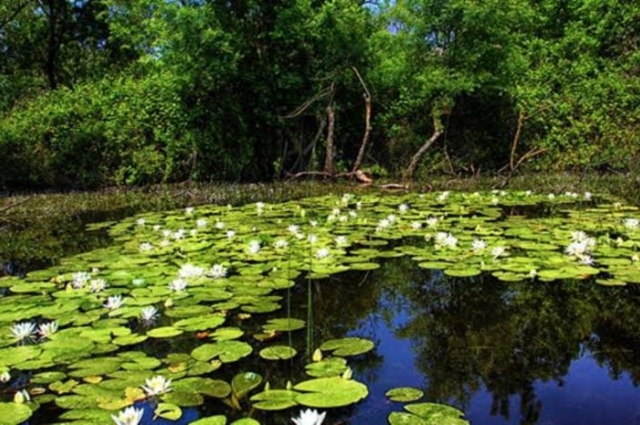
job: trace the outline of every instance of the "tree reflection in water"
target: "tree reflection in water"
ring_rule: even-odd
[[[532,281],[502,282],[490,276],[470,278],[451,278],[436,270],[421,270],[408,258],[386,260],[382,268],[370,274],[365,281],[355,285],[364,275],[347,274],[331,281],[317,305],[318,323],[327,337],[345,333],[346,328],[361,336],[367,328],[372,337],[389,346],[409,341],[414,371],[422,375],[428,400],[453,403],[465,410],[479,394],[487,392],[491,400],[485,410],[499,423],[538,424],[544,411],[545,423],[567,423],[556,418],[552,406],[536,390],[544,383],[549,383],[560,389],[570,377],[572,364],[591,358],[609,374],[611,383],[627,373],[636,387],[640,380],[640,293],[635,287],[603,287],[592,281],[548,282]],[[373,395],[380,384],[379,374],[387,359],[379,358],[362,364],[359,379],[367,380]],[[607,408],[601,405],[580,406],[580,417],[589,418],[589,409]],[[392,331],[391,342],[380,328],[383,324]],[[633,423],[635,417],[613,419]],[[383,393],[391,387],[377,389]],[[407,385],[398,381],[396,386]],[[577,416],[574,423],[582,422]]]

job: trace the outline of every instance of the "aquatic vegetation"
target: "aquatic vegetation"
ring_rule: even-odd
[[[259,202],[233,208],[209,206],[133,217],[106,226],[115,241],[114,245],[64,259],[59,266],[29,273],[24,281],[14,277],[0,279],[0,286],[8,291],[0,319],[5,331],[0,338],[0,366],[11,376],[12,370],[29,371],[46,387],[42,403],[53,403],[70,419],[80,418],[81,409],[92,409],[101,420],[120,410],[112,419],[118,423],[138,423],[143,415],[131,405],[150,396],[158,401],[167,417],[178,414],[180,409],[201,406],[214,398],[235,411],[275,411],[301,407],[327,409],[354,404],[368,396],[368,387],[359,381],[357,362],[377,349],[373,340],[353,336],[317,341],[299,335],[313,327],[312,314],[296,317],[282,312],[291,290],[305,278],[308,288],[342,272],[376,270],[383,258],[408,257],[419,267],[462,278],[486,274],[505,281],[523,281],[533,285],[542,281],[591,278],[603,285],[640,283],[640,235],[637,231],[638,210],[606,199],[572,193],[554,195],[499,191],[473,194],[450,192],[389,196],[375,195],[325,196],[280,204]],[[388,419],[392,423],[416,423],[438,414],[465,424],[460,412],[418,403]],[[268,385],[262,383],[262,371],[254,365],[293,359],[302,360],[301,370]],[[399,390],[389,396],[400,401],[414,401],[415,391]],[[325,413],[298,417],[299,423],[321,423]]]
[[[326,415],[326,412],[320,413],[314,409],[307,409],[301,411],[299,416],[291,419],[297,425],[321,425]]]

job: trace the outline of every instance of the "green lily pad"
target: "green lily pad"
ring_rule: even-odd
[[[283,410],[298,405],[296,398],[300,393],[291,390],[279,389],[269,389],[255,395],[249,399],[253,402],[252,407],[262,410],[272,411]]]
[[[409,387],[398,387],[400,388],[395,388],[388,391],[384,394],[392,401],[401,402],[411,402],[420,399],[424,394],[424,392],[418,389]]]
[[[372,341],[360,338],[352,337],[348,337],[346,338],[329,340],[323,343],[319,348],[323,351],[332,351],[335,356],[352,356],[366,353],[374,348],[374,344]]]
[[[191,425],[226,425],[227,421],[227,420],[226,416],[222,415],[217,415],[199,419],[189,424]]]
[[[182,415],[182,409],[177,405],[169,403],[159,403],[153,412],[155,416],[174,421],[178,420]]]
[[[269,320],[262,328],[266,331],[292,331],[304,328],[306,323],[302,320],[293,318],[278,318]]]
[[[25,404],[11,403],[0,402],[0,424],[17,425],[22,423],[31,417],[33,412],[29,406]]]
[[[269,360],[286,360],[291,358],[295,356],[297,352],[294,348],[287,346],[273,346],[262,349],[258,354],[263,358]]]
[[[233,393],[237,399],[241,399],[248,393],[254,389],[261,384],[262,380],[262,376],[259,374],[251,372],[243,372],[235,375],[231,383]]]
[[[368,388],[363,384],[353,380],[347,380],[340,377],[324,377],[310,380],[304,381],[294,386],[294,390],[301,392],[296,398],[297,403],[305,406],[319,408],[329,408],[346,406],[358,402],[368,395]]]
[[[161,327],[149,330],[146,335],[152,338],[169,338],[177,336],[182,334],[183,330],[170,326],[165,327]]]

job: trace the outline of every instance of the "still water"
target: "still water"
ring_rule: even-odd
[[[638,385],[640,374],[640,292],[633,287],[603,287],[589,281],[571,282],[501,282],[490,277],[463,279],[450,278],[437,271],[418,270],[409,259],[386,260],[380,269],[366,275],[348,274],[317,286],[314,304],[319,332],[367,337],[376,342],[376,352],[354,364],[354,378],[369,385],[370,396],[335,422],[363,425],[386,424],[389,412],[402,410],[402,404],[388,401],[384,393],[394,387],[411,386],[424,390],[427,400],[449,403],[463,410],[471,424],[536,424],[553,425],[576,424],[640,424],[640,392]]]

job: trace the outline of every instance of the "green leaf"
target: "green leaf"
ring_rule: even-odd
[[[392,401],[401,402],[411,402],[417,400],[423,396],[424,392],[418,389],[409,387],[398,387],[400,388],[395,388],[388,391],[384,394]]]
[[[294,386],[294,390],[304,392],[296,397],[296,401],[300,404],[305,406],[319,408],[329,408],[346,406],[357,402],[364,398],[368,395],[367,387],[363,384],[353,380],[348,380],[337,377],[325,377],[304,381]]]
[[[346,337],[348,338],[335,339],[324,342],[319,348],[323,351],[332,351],[335,356],[352,356],[366,353],[374,348],[373,342],[365,339],[353,337]]]

